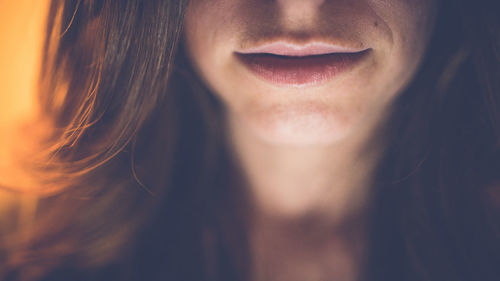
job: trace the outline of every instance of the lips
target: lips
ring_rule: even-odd
[[[331,79],[341,73],[346,72],[366,56],[370,49],[358,50],[339,47],[334,45],[320,44],[311,44],[304,46],[277,43],[243,51],[236,53],[237,58],[252,72],[259,77],[277,86],[311,86],[323,83]]]

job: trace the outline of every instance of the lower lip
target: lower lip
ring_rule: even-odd
[[[235,53],[240,61],[251,71],[259,77],[273,84],[280,86],[290,86],[297,87],[318,85],[330,80],[339,74],[349,70],[367,55],[369,49],[364,51],[353,53],[339,53],[320,55],[298,57],[290,56],[281,56],[270,54],[245,54]]]

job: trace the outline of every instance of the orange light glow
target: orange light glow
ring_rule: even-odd
[[[49,0],[19,0],[15,1],[5,0],[0,0],[0,128],[0,186],[17,186],[24,188],[32,184],[30,179],[16,163],[17,151],[27,149],[22,146],[28,137],[23,132],[22,127],[36,116],[36,105],[35,101],[38,84],[38,79],[42,48],[45,31],[45,21],[49,6]],[[0,190],[0,215],[6,207],[9,197],[5,191]]]

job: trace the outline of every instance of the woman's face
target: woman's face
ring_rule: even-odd
[[[328,144],[344,139],[383,115],[392,101],[404,88],[413,77],[423,56],[434,21],[435,0],[192,0],[186,16],[184,44],[197,72],[207,85],[223,102],[233,124],[250,130],[261,139],[272,143],[297,145]]]

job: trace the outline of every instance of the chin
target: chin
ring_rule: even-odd
[[[280,107],[267,110],[242,118],[245,126],[260,140],[271,144],[295,146],[306,146],[331,145],[340,142],[349,135],[355,125],[355,116],[343,113],[332,109],[307,108],[286,108]]]

